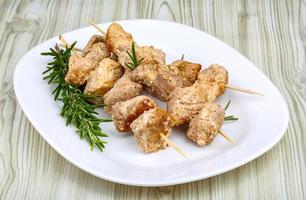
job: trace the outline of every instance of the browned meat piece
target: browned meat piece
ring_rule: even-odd
[[[187,132],[187,137],[198,144],[199,146],[203,146],[211,142],[218,133],[224,121],[224,117],[225,113],[224,109],[222,108],[218,105],[214,103],[206,103],[201,110],[197,116],[193,119],[191,121],[189,125],[189,128]]]
[[[199,72],[201,69],[201,65],[199,64],[186,61],[182,60],[176,60],[178,61],[174,61],[170,66],[169,64],[170,71],[171,69],[174,73],[183,78],[183,85],[184,87],[188,87],[192,85],[197,79]]]
[[[156,49],[152,46],[145,46],[141,47],[137,46],[135,48],[136,52],[136,56],[138,61],[142,59],[141,64],[142,65],[153,63],[161,64],[165,64],[165,54],[162,50],[158,49]],[[120,63],[128,69],[130,68],[126,67],[126,63],[130,63],[131,61],[131,60],[127,52],[128,50],[131,54],[131,47],[118,55],[118,59]]]
[[[138,96],[136,97],[126,101],[116,103],[112,108],[112,118],[117,130],[120,132],[127,132],[131,131],[130,124],[144,112],[155,107],[156,107],[156,103],[153,100],[146,96]]]
[[[140,94],[142,90],[142,85],[131,80],[130,77],[130,72],[125,72],[125,74],[115,83],[113,88],[107,92],[104,96],[104,102],[107,106],[105,107],[105,111],[109,113],[113,112],[112,111],[112,106],[118,102],[120,102],[125,101],[140,95]]]
[[[74,54],[70,56],[69,61],[69,65],[67,74],[65,78],[65,81],[71,84],[76,85],[81,85],[85,84],[90,74],[99,64],[102,59],[110,56],[110,53],[105,46],[105,45],[101,36],[93,35],[90,40],[86,46],[82,54],[78,55]]]
[[[225,90],[225,85],[229,84],[228,83],[228,74],[227,70],[223,67],[217,64],[212,64],[206,69],[200,72],[198,76],[198,81],[202,82],[203,83],[209,83],[213,82],[219,84],[221,89],[221,93],[223,94]]]
[[[87,84],[84,91],[85,94],[94,95],[103,95],[107,92],[113,87],[115,83],[123,74],[124,70],[121,65],[117,62],[109,58],[105,58],[100,62],[98,67],[93,71],[91,73],[88,79]],[[103,98],[96,98],[92,100],[95,103],[101,103],[103,102]]]
[[[166,142],[160,135],[162,132],[166,137],[170,136],[171,132],[171,118],[169,114],[165,111],[157,107],[146,111],[136,119],[132,123],[130,126],[133,132],[139,147],[141,149],[146,153],[154,152],[159,150],[164,149],[168,146]]]
[[[106,40],[105,42],[108,49],[112,52],[118,56],[118,60],[120,64],[124,67],[129,70],[129,69],[130,68],[126,67],[126,63],[130,63],[132,61],[131,60],[127,52],[131,52],[132,45],[133,39],[132,35],[124,30],[121,25],[117,24],[118,23],[114,23],[109,26],[106,36]],[[151,62],[164,64],[165,62],[165,53],[160,50],[161,49],[156,49],[152,46],[146,46],[140,47],[135,44],[136,54],[137,59],[139,60],[143,58],[143,59],[141,63],[144,64],[151,63]]]
[[[209,84],[201,84],[197,82],[192,85],[193,86],[182,88],[177,88],[171,93],[169,102],[168,103],[168,110],[169,114],[173,117],[174,123],[177,126],[182,124],[187,123],[198,114],[201,109],[206,102],[213,102],[220,94],[220,90],[219,85],[213,83]]]
[[[118,56],[123,52],[127,51],[125,50],[130,50],[133,40],[133,38],[131,34],[127,32],[125,32],[121,25],[117,23],[112,23],[108,28],[107,30],[105,42],[106,45],[109,50],[114,53]]]
[[[165,64],[166,55],[165,54],[161,49],[157,49],[152,46],[145,46],[139,47],[140,46],[136,47],[136,54],[139,59],[143,59],[141,63],[142,64],[154,63],[161,64]]]
[[[135,70],[133,70],[131,77],[134,81],[142,84],[146,86],[146,91],[147,91],[154,96],[163,101],[168,101],[171,93],[176,87],[181,87],[183,86],[183,82],[182,78],[173,73],[166,65],[158,64],[145,64],[147,65],[142,65],[138,66]]]

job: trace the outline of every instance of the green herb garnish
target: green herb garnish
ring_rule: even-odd
[[[224,119],[224,121],[236,121],[240,119],[236,117],[233,115],[229,115],[231,116],[226,116]],[[231,100],[229,100],[224,109],[226,111],[228,108],[231,102]]]
[[[65,82],[65,76],[68,70],[68,64],[71,52],[76,43],[75,41],[68,49],[68,46],[65,50],[61,49],[56,45],[54,49],[50,48],[49,52],[40,53],[44,56],[49,56],[53,57],[53,62],[48,63],[47,70],[43,71],[44,76],[43,79],[48,81],[48,84],[55,84],[56,86],[52,93],[54,95],[54,99],[62,102],[63,104],[60,114],[66,121],[66,125],[73,124],[76,128],[76,132],[80,135],[81,139],[86,138],[90,142],[91,150],[95,147],[102,151],[105,147],[106,142],[100,139],[103,137],[107,137],[107,134],[103,132],[99,125],[102,122],[108,122],[113,120],[107,119],[101,119],[96,116],[98,113],[94,110],[99,106],[90,104],[87,100],[92,97],[91,96],[84,94],[80,88],[76,86],[71,85]]]
[[[184,60],[184,55],[183,53],[180,59],[180,60]]]
[[[135,43],[133,41],[132,43],[132,52],[127,51],[127,53],[129,56],[132,62],[126,63],[125,64],[126,66],[132,70],[133,70],[138,67],[143,60],[145,58],[141,58],[138,62],[137,59],[135,47]]]

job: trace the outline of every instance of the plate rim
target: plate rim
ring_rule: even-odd
[[[161,23],[178,25],[187,28],[188,28],[201,33],[209,36],[217,40],[238,54],[244,59],[245,59],[251,64],[252,68],[254,68],[263,75],[272,83],[278,94],[282,97],[281,101],[283,102],[284,108],[284,117],[286,123],[283,123],[281,129],[280,133],[276,135],[273,139],[258,151],[256,151],[245,158],[232,164],[225,167],[218,168],[214,173],[206,175],[189,176],[186,178],[179,178],[172,180],[160,181],[159,183],[147,181],[145,183],[142,181],[135,181],[135,179],[114,178],[105,174],[98,173],[75,160],[59,148],[59,146],[46,138],[46,135],[43,134],[38,122],[33,118],[30,111],[26,107],[23,103],[22,99],[23,99],[22,95],[18,91],[17,87],[18,77],[18,71],[23,60],[28,54],[28,53],[37,48],[43,43],[50,41],[57,37],[57,36],[48,39],[38,44],[34,47],[27,51],[18,62],[15,68],[13,78],[13,83],[14,91],[16,98],[17,102],[25,115],[42,138],[59,154],[66,160],[82,170],[90,174],[108,181],[133,186],[151,187],[162,186],[168,186],[182,184],[196,181],[219,175],[237,168],[246,164],[254,160],[262,155],[274,147],[283,137],[288,127],[289,121],[289,112],[288,105],[284,97],[280,91],[268,77],[247,58],[238,51],[226,43],[216,37],[205,32],[199,29],[186,25],[171,21],[167,21],[151,19],[130,19],[128,20],[120,20],[114,22],[120,23],[131,22],[135,21]],[[91,26],[87,26],[76,29],[63,33],[65,34],[90,27]],[[104,23],[99,23],[99,25],[107,25],[113,22],[102,22]]]

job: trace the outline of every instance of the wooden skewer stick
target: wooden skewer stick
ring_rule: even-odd
[[[235,144],[235,143],[230,137],[226,135],[223,131],[219,130],[218,133],[223,137],[230,142],[230,143]]]
[[[102,35],[106,35],[105,31],[100,28],[96,23],[91,20],[88,20],[88,23],[95,27]]]
[[[83,52],[83,50],[79,48],[75,47],[73,49],[80,52]],[[67,47],[67,45],[62,43],[58,44],[60,47]]]
[[[69,48],[72,46],[64,39],[62,35],[60,35],[59,38],[60,41],[64,43],[64,45],[65,45]],[[79,52],[78,52],[73,48],[72,50],[74,54],[79,55],[80,55]]]
[[[226,85],[225,86],[226,88],[238,91],[247,93],[252,94],[254,94],[264,96],[264,95],[255,91],[254,91],[247,89],[237,87]]]
[[[180,154],[184,157],[187,158],[186,154],[178,147],[167,137],[162,133],[160,133],[160,135],[169,145],[170,146]]]

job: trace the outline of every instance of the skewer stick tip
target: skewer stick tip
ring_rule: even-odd
[[[167,137],[162,133],[160,133],[160,135],[169,145],[170,146],[176,151],[184,157],[187,158],[187,155],[178,147]]]
[[[251,89],[246,89],[232,86],[226,85],[224,86],[229,89],[238,91],[247,93],[252,94],[263,96],[265,95],[263,94],[255,91],[249,90]]]
[[[106,35],[105,31],[100,28],[96,23],[89,19],[88,18],[88,23],[95,27],[102,35]]]
[[[218,131],[220,135],[230,142],[230,143],[235,144],[235,143],[230,137],[226,135],[227,134],[222,131],[220,130]]]

